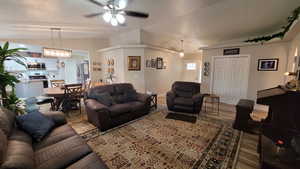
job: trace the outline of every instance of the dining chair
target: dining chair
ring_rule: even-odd
[[[77,110],[79,107],[80,114],[82,114],[81,105],[81,100],[83,93],[83,88],[82,84],[67,84],[69,85],[64,85],[64,97],[62,105],[62,111],[66,113],[71,110]]]
[[[51,86],[51,87],[55,88],[53,87],[63,87],[65,84],[65,80],[50,80]]]

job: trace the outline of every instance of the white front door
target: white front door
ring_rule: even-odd
[[[225,103],[232,104],[236,104],[239,99],[246,99],[247,97],[248,83],[250,63],[250,57],[242,55],[237,55],[233,56],[221,56],[213,57],[213,74],[212,81],[211,85],[212,93],[217,95],[221,97],[221,101]]]

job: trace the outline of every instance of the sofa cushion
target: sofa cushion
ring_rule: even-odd
[[[111,93],[105,92],[101,93],[92,93],[88,96],[92,99],[95,99],[96,100],[102,104],[107,105],[105,106],[110,106],[114,104],[114,101],[111,95],[109,94]]]
[[[114,92],[114,86],[112,85],[103,85],[101,86],[97,86],[92,88],[87,91],[86,96],[87,94],[87,99],[93,99],[89,97],[91,96],[89,95],[97,93],[101,93],[108,92],[111,96]]]
[[[13,112],[3,107],[0,107],[0,129],[8,136],[9,136],[13,128],[14,127],[16,114]]]
[[[67,124],[58,127],[54,129],[41,141],[37,143],[34,143],[33,146],[35,150],[38,150],[45,147],[59,142],[65,139],[76,135],[76,134],[75,130],[68,125]]]
[[[18,116],[17,119],[17,123],[20,128],[27,133],[38,142],[41,141],[44,136],[48,134],[55,125],[55,124],[52,119],[47,117],[41,113],[37,111],[24,115]]]
[[[17,128],[14,128],[12,131],[10,137],[9,135],[9,140],[15,140],[28,143],[28,144],[32,145],[32,140],[31,136],[26,133],[23,131]]]
[[[98,154],[92,153],[88,155],[83,158],[77,162],[68,167],[67,169],[108,169],[108,168],[105,164],[97,155]]]
[[[129,102],[128,104],[132,105],[131,106],[131,111],[133,112],[140,111],[144,109],[145,109],[145,103],[140,102],[136,101],[134,102]]]
[[[34,168],[34,153],[32,147],[32,145],[22,141],[16,140],[9,140],[8,143],[7,151],[3,163],[1,167],[1,169],[30,169]]]
[[[67,167],[81,159],[88,154],[92,152],[90,148],[80,136],[76,135],[54,144],[41,149],[35,152],[35,158],[36,168],[39,169],[58,169],[67,168]]]
[[[193,104],[193,99],[192,98],[178,97],[174,99],[175,106],[176,105],[189,106],[193,106],[194,102]]]
[[[192,98],[191,97],[193,96],[192,92],[188,92],[180,90],[176,90],[175,92],[178,97]]]
[[[130,102],[132,102],[137,101],[138,97],[136,91],[129,91],[125,93],[124,94],[125,99],[124,97],[125,100],[125,103]]]
[[[0,130],[0,167],[3,162],[4,158],[6,154],[7,146],[7,137],[1,129]]]
[[[128,103],[124,103],[126,104],[116,104],[110,107],[109,106],[110,114],[113,118],[114,117],[127,113],[131,111],[131,105]]]

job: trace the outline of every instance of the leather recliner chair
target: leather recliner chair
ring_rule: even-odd
[[[167,101],[167,105],[169,110],[177,112],[182,112],[195,114],[199,114],[201,110],[203,102],[204,96],[204,94],[201,94],[200,91],[201,84],[200,83],[190,82],[185,82],[177,81],[172,85],[172,89],[168,92],[166,97]]]

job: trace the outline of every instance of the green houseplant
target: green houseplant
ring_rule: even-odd
[[[2,46],[0,46],[0,90],[2,105],[3,106],[9,109],[18,112],[16,105],[21,101],[16,97],[14,90],[10,93],[7,92],[7,87],[11,87],[14,88],[16,83],[20,82],[17,78],[5,70],[4,62],[8,60],[12,60],[19,64],[25,66],[23,67],[27,67],[23,60],[27,59],[21,55],[20,52],[22,50],[26,50],[26,48],[19,48],[9,49],[9,42],[7,42]]]

